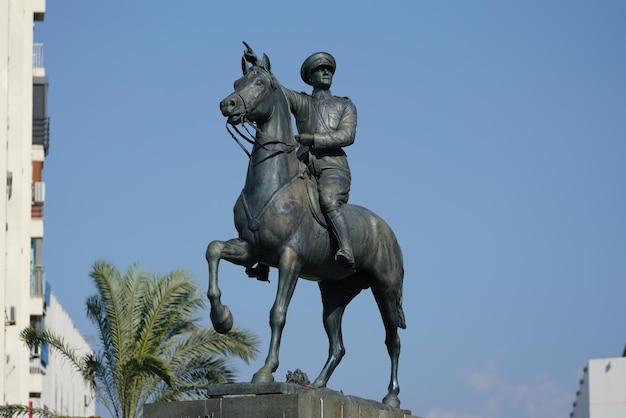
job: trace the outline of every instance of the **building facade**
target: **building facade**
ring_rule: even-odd
[[[85,416],[95,415],[95,407],[84,407],[95,403],[90,400],[91,393],[77,373],[65,376],[57,364],[57,359],[44,347],[32,351],[19,339],[19,332],[29,326],[47,326],[56,330],[69,342],[76,342],[79,349],[88,350],[89,346],[75,328],[56,300],[50,293],[46,280],[43,259],[45,184],[43,177],[43,168],[49,145],[48,82],[43,64],[43,44],[34,43],[36,25],[44,20],[46,0],[1,0],[0,7],[0,192],[3,199],[0,205],[0,309],[4,316],[4,328],[0,336],[0,404],[14,404],[29,405],[79,412]],[[73,396],[78,399],[83,408],[74,407]],[[77,384],[66,390],[70,382]]]
[[[50,350],[48,354],[48,358],[42,385],[41,398],[29,400],[35,406],[52,409],[56,412],[67,416],[82,417],[90,417],[95,415],[96,402],[94,395],[87,382],[82,379],[71,365],[56,351]],[[68,346],[75,348],[77,356],[84,356],[91,350],[88,343],[73,322],[68,314],[53,293],[47,293],[47,299],[49,303],[45,317],[46,326],[58,333],[63,335],[63,339]],[[31,360],[31,367],[41,367],[36,361]]]
[[[622,357],[595,359],[589,361],[583,372],[583,376],[580,380],[580,387],[576,394],[576,399],[573,405],[573,409],[570,414],[570,418],[626,418],[626,348]]]

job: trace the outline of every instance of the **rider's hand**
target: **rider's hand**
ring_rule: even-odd
[[[314,134],[302,133],[300,134],[295,136],[296,141],[302,145],[307,146],[314,145]]]
[[[244,59],[248,62],[254,65],[256,65],[258,61],[258,57],[256,55],[251,49],[248,49],[244,51]]]

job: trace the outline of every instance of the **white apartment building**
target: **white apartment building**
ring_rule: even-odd
[[[15,404],[39,406],[61,411],[75,411],[80,416],[94,415],[95,411],[89,390],[78,373],[65,373],[57,363],[58,359],[45,347],[32,353],[19,338],[19,334],[25,327],[46,325],[61,334],[69,342],[75,342],[78,349],[89,350],[89,346],[75,328],[55,298],[51,296],[45,278],[42,249],[44,230],[43,208],[45,201],[45,184],[41,175],[49,145],[49,122],[47,105],[48,83],[43,64],[43,44],[34,44],[35,24],[44,20],[46,0],[1,0],[0,5],[0,194],[3,198],[0,203],[0,310],[4,315],[4,328],[0,335],[0,404]],[[82,409],[72,405],[83,405]]]
[[[41,399],[30,399],[34,406],[51,409],[66,416],[83,417],[90,417],[95,415],[96,400],[87,382],[80,378],[75,370],[57,351],[50,350],[42,386]],[[76,355],[84,357],[91,349],[86,341],[54,294],[50,292],[49,303],[45,317],[46,326],[63,335],[65,343],[76,350]],[[42,367],[35,359],[31,359],[31,372],[34,367]]]
[[[573,405],[573,409],[570,414],[570,418],[626,418],[626,348],[622,357],[595,359],[590,360],[584,370],[584,374],[580,381],[580,387],[576,394],[576,399]]]

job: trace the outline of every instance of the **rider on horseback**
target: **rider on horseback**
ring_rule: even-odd
[[[313,94],[299,93],[287,89],[283,89],[289,102],[291,111],[295,117],[299,135],[295,137],[303,147],[300,153],[308,165],[310,173],[317,179],[321,208],[338,243],[339,248],[335,255],[336,262],[349,269],[354,270],[354,260],[347,222],[342,211],[342,205],[348,202],[351,180],[351,176],[346,154],[341,147],[350,146],[355,140],[357,113],[355,106],[349,98],[332,96],[330,89],[336,66],[335,59],[330,53],[318,52],[308,57],[302,65],[300,73],[303,81],[313,87]]]
[[[296,137],[301,146],[298,154],[308,167],[310,174],[316,178],[318,187],[320,206],[337,241],[339,248],[334,256],[338,264],[350,270],[355,270],[355,265],[348,225],[342,210],[342,205],[348,202],[351,180],[351,176],[346,154],[342,148],[351,145],[355,139],[357,120],[356,107],[349,98],[333,96],[330,92],[331,82],[336,69],[336,62],[333,56],[326,52],[317,52],[308,57],[301,66],[300,74],[303,81],[314,88],[311,95],[282,88],[289,103],[291,112],[295,116],[298,133]],[[259,263],[258,267],[246,268],[247,274],[260,280],[267,280],[269,267]],[[258,62],[258,57],[249,49],[245,54],[246,61],[253,63]]]

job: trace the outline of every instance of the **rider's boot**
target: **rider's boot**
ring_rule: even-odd
[[[339,249],[335,255],[335,261],[343,267],[354,270],[355,266],[348,225],[344,215],[341,209],[337,209],[327,213],[327,215],[331,228],[339,244]]]
[[[270,266],[260,263],[255,266],[251,267],[246,267],[245,271],[248,277],[255,278],[258,280],[263,281],[269,282],[269,274]]]

